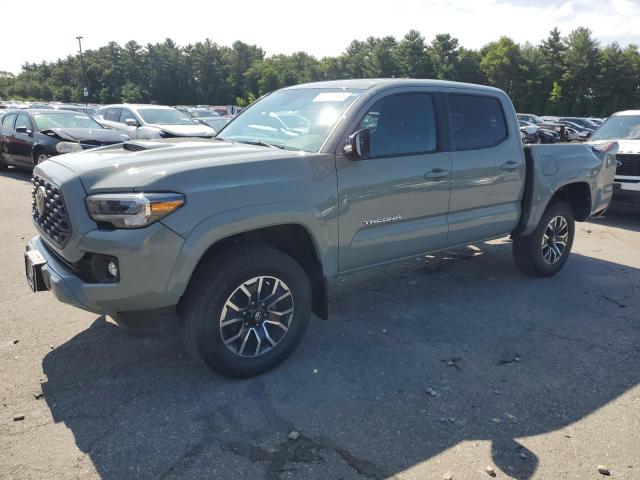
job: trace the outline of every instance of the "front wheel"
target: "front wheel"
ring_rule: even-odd
[[[33,156],[34,162],[34,166],[38,165],[45,161],[49,158],[49,156],[44,150],[40,149],[34,152]]]
[[[190,282],[187,292],[181,303],[181,324],[186,345],[191,354],[210,368],[225,376],[237,378],[251,377],[272,369],[283,361],[291,354],[302,338],[307,328],[311,314],[311,287],[306,273],[296,261],[284,253],[271,247],[254,245],[241,245],[213,256],[200,265]]]
[[[519,269],[529,275],[537,277],[547,277],[556,274],[565,264],[572,248],[575,231],[575,221],[571,207],[565,201],[555,200],[548,206],[537,227],[530,235],[522,236],[516,236],[513,241],[513,253],[515,262]]]

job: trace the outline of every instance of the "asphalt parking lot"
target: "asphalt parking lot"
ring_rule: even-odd
[[[488,477],[488,465],[498,478],[537,479],[602,479],[597,466],[604,465],[616,479],[640,479],[640,210],[613,209],[606,218],[578,224],[574,255],[555,278],[536,281],[521,274],[513,265],[508,238],[348,276],[332,282],[330,321],[314,320],[301,346],[283,366],[258,378],[236,382],[212,374],[190,360],[176,338],[135,339],[122,332],[110,320],[58,303],[49,293],[31,294],[24,279],[22,251],[34,230],[30,222],[30,173],[12,170],[0,174],[0,221],[3,244],[0,261],[0,479],[66,478],[352,479],[471,479]],[[293,431],[300,433],[296,441],[287,437]]]

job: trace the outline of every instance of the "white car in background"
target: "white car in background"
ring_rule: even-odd
[[[601,143],[611,141],[617,141],[620,146],[616,157],[617,165],[614,181],[614,200],[640,205],[640,110],[630,110],[615,113],[604,122],[596,131],[591,138],[591,143]]]
[[[172,107],[155,105],[117,104],[119,105],[110,105],[99,109],[96,114],[96,120],[106,127],[120,131],[128,135],[132,139],[150,139],[184,137],[194,137],[213,138],[216,132],[209,126],[198,124],[182,112]]]

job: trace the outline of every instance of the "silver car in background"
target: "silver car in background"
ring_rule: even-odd
[[[96,114],[96,120],[106,127],[121,131],[133,139],[150,139],[184,137],[195,137],[212,138],[216,132],[209,126],[198,124],[182,112],[174,108],[166,106],[151,105],[118,104],[104,107],[98,110]]]

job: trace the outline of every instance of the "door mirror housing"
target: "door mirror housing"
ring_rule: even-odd
[[[344,148],[344,154],[353,159],[362,159],[369,156],[370,148],[370,131],[368,128],[364,128],[355,132],[348,137],[347,143]]]
[[[32,134],[32,131],[26,127],[22,126],[16,128],[16,132],[30,135]]]
[[[126,118],[124,122],[127,126],[134,127],[138,127],[139,125],[138,121],[132,118]]]

